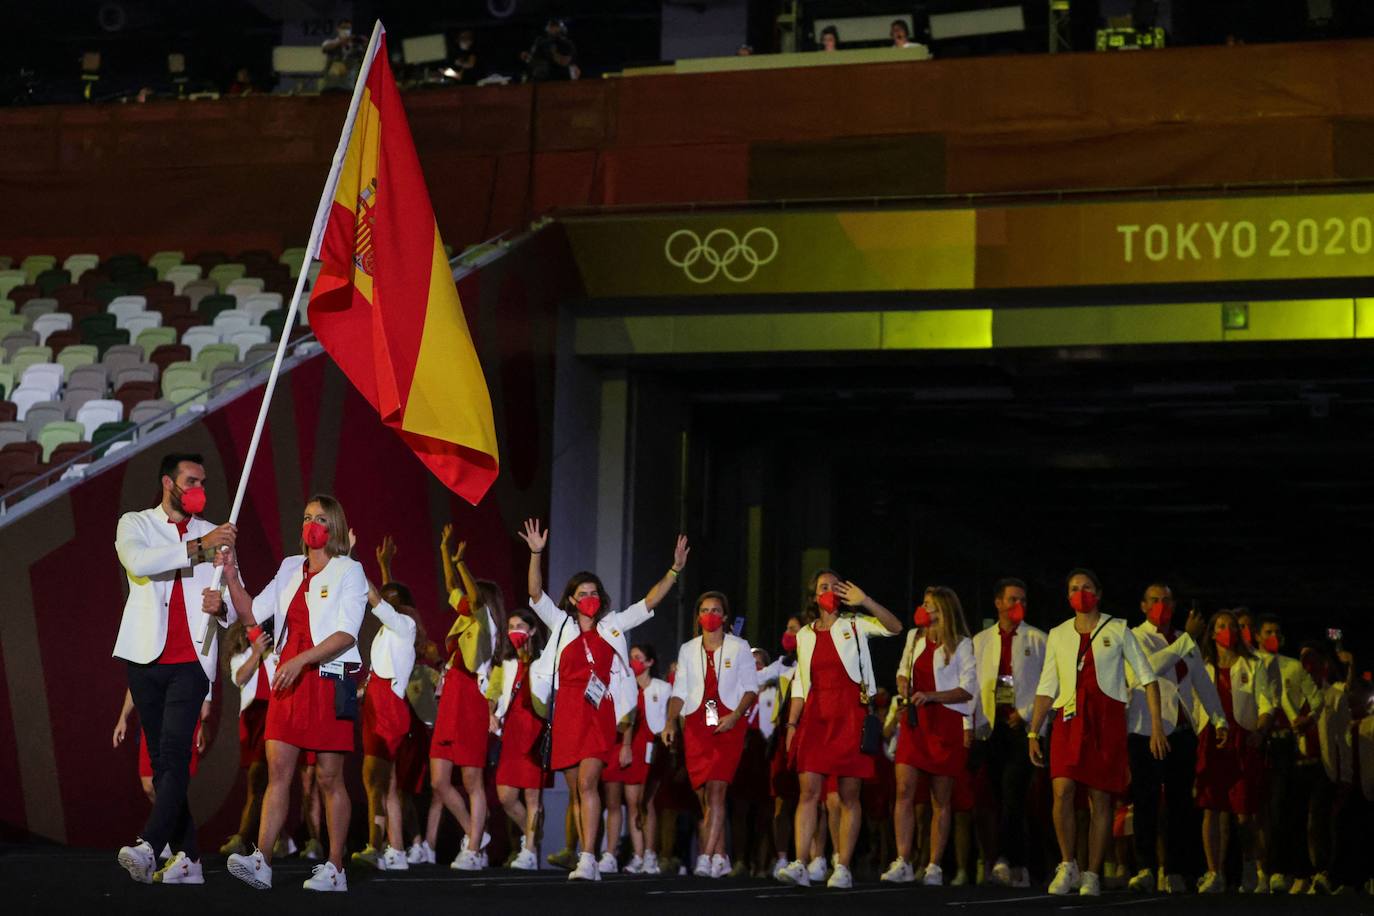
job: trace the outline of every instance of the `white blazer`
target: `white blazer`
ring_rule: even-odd
[[[239,688],[240,693],[239,716],[255,701],[258,678],[264,669],[270,686],[271,680],[275,677],[276,665],[276,656],[270,651],[260,659],[260,664],[256,666],[243,686]],[[231,680],[235,677],[236,673],[251,656],[252,651],[251,647],[231,657],[229,669]]]
[[[373,638],[370,653],[371,673],[377,677],[391,679],[391,689],[398,698],[406,698],[411,673],[415,666],[416,656],[414,645],[416,630],[415,621],[409,616],[399,612],[383,601],[371,610],[382,625]]]
[[[613,649],[610,690],[615,707],[615,717],[619,723],[637,704],[638,688],[629,663],[628,631],[653,618],[654,612],[641,600],[621,611],[606,613],[596,624],[597,632]],[[545,703],[551,689],[556,689],[558,665],[563,652],[581,633],[577,620],[556,605],[546,593],[541,592],[540,598],[530,606],[550,630],[550,644],[531,667],[532,686],[541,706]]]
[[[1274,655],[1256,651],[1257,655],[1275,668],[1270,671],[1271,676],[1277,671],[1278,682],[1269,685],[1290,724],[1295,721],[1305,704],[1314,716],[1320,713],[1322,705],[1322,696],[1315,683],[1298,659],[1283,655]]]
[[[1232,711],[1236,724],[1247,731],[1254,731],[1258,726],[1259,719],[1275,710],[1273,689],[1269,682],[1270,666],[1261,659],[1237,657],[1230,670],[1231,678]],[[1195,721],[1205,722],[1204,713],[1199,702],[1195,700]],[[1209,678],[1216,683],[1216,668],[1209,661],[1205,666]]]
[[[215,525],[196,516],[189,520],[186,534],[181,536],[160,505],[149,509],[125,513],[119,520],[115,543],[117,554],[126,573],[128,594],[112,656],[138,664],[152,663],[161,656],[166,642],[171,589],[181,570],[190,569],[192,573],[182,581],[186,618],[197,657],[209,680],[214,682],[218,665],[218,653],[202,653],[202,638],[206,631],[206,615],[201,611],[203,589],[210,587],[214,568],[212,563],[191,564],[185,544],[215,529]],[[238,618],[230,601],[227,616],[217,621],[221,627],[226,627]]]
[[[519,662],[518,658],[512,657],[502,662],[501,669],[501,690],[494,713],[504,726],[504,718],[509,713],[514,696],[515,681],[517,677]],[[527,668],[526,681],[530,677]],[[523,683],[520,689],[524,689]]]
[[[974,698],[979,696],[974,649],[972,639],[962,638],[947,662],[944,647],[935,647],[932,663],[936,690],[941,691],[961,688],[970,694],[970,699],[964,702],[942,704],[964,716],[972,715],[974,707]],[[910,679],[913,665],[927,649],[927,640],[923,634],[912,647],[911,662],[900,674]]]
[[[1349,784],[1353,781],[1353,764],[1352,721],[1346,688],[1343,683],[1328,684],[1324,689],[1319,688],[1323,695],[1323,706],[1317,717],[1318,748],[1309,748],[1309,739],[1306,731],[1299,736],[1299,748],[1306,754],[1319,754],[1330,782]]]
[[[361,564],[347,556],[335,556],[312,578],[305,597],[309,615],[310,633],[313,644],[317,646],[336,632],[344,632],[354,638],[354,644],[333,659],[357,665],[361,665],[361,656],[356,642],[367,608],[367,580]],[[274,618],[275,653],[279,656],[289,637],[285,627],[288,609],[303,580],[306,557],[299,555],[286,558],[271,581],[253,600],[254,620],[263,621],[270,617]]]
[[[817,639],[827,637],[831,639],[850,678],[855,684],[862,684],[871,698],[877,691],[877,682],[868,645],[868,638],[894,636],[872,615],[847,614],[837,618],[829,631],[818,633],[810,624],[797,632],[797,662],[791,697],[804,700],[811,686],[810,666]]]
[[[1157,678],[1137,640],[1123,619],[1103,613],[1098,623],[1100,630],[1092,640],[1091,647],[1099,688],[1110,698],[1126,704],[1130,696],[1125,669],[1128,664],[1134,669],[1141,685],[1153,683]],[[1045,660],[1036,695],[1054,697],[1053,708],[1075,710],[1080,635],[1075,629],[1075,618],[1070,618],[1053,628],[1047,635]]]
[[[672,686],[662,679],[651,678],[649,685],[643,690],[645,711],[645,719],[652,734],[657,735],[661,734],[666,724],[668,706],[672,691]]]
[[[1035,696],[1043,668],[1046,651],[1046,634],[1041,630],[1022,621],[1017,627],[1011,639],[1011,662],[1015,696],[1015,708],[1026,724],[1031,721]],[[974,692],[979,701],[974,710],[976,725],[991,724],[996,717],[996,689],[1001,657],[1001,640],[999,627],[995,624],[973,636],[972,645],[975,658],[978,689]]]
[[[712,653],[712,660],[717,673],[719,695],[722,703],[731,710],[736,710],[746,693],[758,693],[758,674],[751,648],[745,639],[726,633],[720,648]],[[680,646],[675,680],[672,686],[672,696],[683,701],[681,714],[684,718],[695,712],[703,703],[705,686],[705,652],[701,635]]]
[[[1179,712],[1181,707],[1191,719],[1199,708],[1204,714],[1202,719],[1193,718],[1193,728],[1200,732],[1209,722],[1220,728],[1226,723],[1225,714],[1212,679],[1207,674],[1203,657],[1194,640],[1185,631],[1170,644],[1152,623],[1146,621],[1132,630],[1145,653],[1159,684],[1162,716],[1166,735],[1172,734],[1178,725]],[[1132,690],[1128,713],[1128,729],[1133,735],[1148,736],[1152,733],[1146,693],[1131,668],[1128,672],[1128,683]],[[1176,665],[1182,661],[1188,670],[1181,681],[1177,679]]]

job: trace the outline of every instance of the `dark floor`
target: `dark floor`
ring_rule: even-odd
[[[929,890],[915,886],[895,887],[865,883],[848,892],[790,888],[761,881],[710,881],[688,878],[614,876],[597,884],[569,883],[563,872],[515,873],[493,869],[479,875],[458,874],[443,866],[418,868],[396,875],[350,873],[351,892],[324,900],[299,888],[309,869],[297,860],[279,863],[273,891],[253,891],[230,877],[220,861],[208,862],[205,887],[170,887],[135,885],[116,863],[114,854],[12,846],[0,851],[0,912],[8,914],[49,913],[114,913],[270,916],[313,912],[323,904],[331,914],[452,913],[516,915],[536,913],[615,915],[620,905],[653,916],[711,910],[713,916],[750,913],[825,914],[838,908],[947,907],[950,914],[1053,913],[1066,909],[1100,910],[1130,907],[1132,915],[1183,911],[1223,913],[1243,906],[1248,913],[1374,914],[1374,896],[1324,897],[1144,897],[1112,892],[1092,901],[1049,897],[1038,891],[1011,891],[1002,888]]]

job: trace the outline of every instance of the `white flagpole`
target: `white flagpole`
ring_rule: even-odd
[[[228,521],[229,525],[237,523],[269,409],[296,317],[311,262],[317,258],[322,236],[337,186],[366,82],[381,36],[386,32],[379,19],[375,24],[358,77],[327,180],[315,214],[304,259],[289,306],[274,359],[262,398],[258,415]],[[202,655],[209,655],[216,627],[214,619],[207,619],[202,639]],[[222,577],[222,567],[215,567],[211,588],[218,588]]]

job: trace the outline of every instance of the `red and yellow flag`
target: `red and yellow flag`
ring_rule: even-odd
[[[470,503],[477,504],[497,477],[499,462],[490,397],[447,260],[402,103],[389,65],[384,31],[365,66],[363,87],[319,249],[321,271],[309,301],[309,321],[318,339],[359,391],[439,479]]]

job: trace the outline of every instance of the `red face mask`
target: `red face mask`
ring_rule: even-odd
[[[925,628],[930,626],[931,622],[931,617],[927,608],[923,605],[916,607],[913,617],[913,623],[916,628]]]
[[[465,617],[471,615],[471,603],[467,595],[462,595],[459,599],[457,606],[455,609],[458,614]]]
[[[723,626],[723,615],[711,612],[703,612],[699,614],[699,622],[701,627],[704,632],[715,632]]]
[[[1010,606],[1007,612],[1008,618],[1013,624],[1018,624],[1024,621],[1025,617],[1025,606],[1019,601]]]
[[[529,638],[529,633],[522,630],[513,630],[508,632],[508,638],[513,648],[518,651],[524,648],[528,644]]]
[[[819,607],[823,610],[829,613],[835,613],[838,609],[840,605],[839,597],[837,593],[833,591],[828,591],[820,594],[816,600]]]
[[[647,662],[632,658],[630,661],[630,666],[633,672],[636,677],[640,676],[648,670],[650,666]]]
[[[1246,645],[1253,647],[1254,645],[1253,635],[1250,627],[1248,625],[1240,627],[1241,638]]]
[[[207,502],[206,492],[203,487],[192,487],[181,491],[179,501],[183,511],[192,515],[198,514],[204,510]]]
[[[1070,594],[1070,603],[1075,613],[1082,614],[1092,613],[1098,607],[1098,597],[1096,593],[1085,590],[1080,590]]]
[[[305,522],[302,530],[303,538],[308,548],[317,550],[325,547],[329,540],[329,530],[325,524],[315,521]]]
[[[1172,610],[1164,601],[1156,601],[1151,604],[1147,613],[1147,619],[1161,632],[1168,632],[1170,628],[1172,615]]]
[[[1233,631],[1229,628],[1225,628],[1214,633],[1213,639],[1218,646],[1229,649],[1232,645],[1234,641]]]
[[[790,653],[795,651],[797,646],[797,639],[796,634],[790,631],[786,631],[782,634],[781,641],[781,645],[785,652]]]
[[[1262,639],[1262,647],[1264,651],[1270,654],[1274,654],[1278,652],[1279,646],[1279,637],[1271,635]]]
[[[599,611],[601,607],[601,601],[599,595],[587,595],[577,600],[576,605],[578,613],[589,618],[594,617]]]

